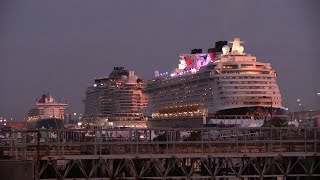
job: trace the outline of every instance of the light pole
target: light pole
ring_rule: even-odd
[[[272,97],[264,96],[263,97],[263,98],[267,98],[271,100],[270,111],[270,121],[272,118],[272,114],[273,104]]]
[[[320,92],[317,92],[317,96],[320,97]]]
[[[297,99],[299,110],[298,108],[299,114],[299,122],[301,122],[302,114],[301,115],[302,111],[302,106],[301,99]]]

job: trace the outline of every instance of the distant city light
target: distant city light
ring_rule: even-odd
[[[75,116],[78,114],[76,113],[72,114]]]

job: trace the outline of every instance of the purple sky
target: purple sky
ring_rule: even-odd
[[[42,93],[49,92],[57,99],[69,101],[70,112],[82,113],[86,87],[92,84],[94,78],[107,75],[111,72],[114,66],[123,66],[134,71],[146,80],[152,78],[153,70],[168,71],[177,67],[179,54],[194,48],[201,48],[206,49],[212,47],[215,41],[222,40],[231,40],[235,37],[241,38],[245,43],[245,52],[256,55],[259,61],[270,62],[278,73],[278,83],[280,87],[284,104],[290,110],[298,110],[296,99],[300,98],[305,109],[319,109],[320,97],[315,94],[320,91],[320,64],[319,51],[316,46],[320,43],[320,15],[318,11],[319,4],[317,0],[311,1],[280,0],[257,1],[252,0],[242,1],[199,1],[173,0],[163,1],[117,1],[84,1],[80,0],[24,1],[9,0],[0,2],[0,117],[13,117],[15,121],[22,120],[26,116],[28,109],[33,107],[36,99],[40,97]]]

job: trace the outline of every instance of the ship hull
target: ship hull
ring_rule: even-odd
[[[148,128],[199,128],[204,127],[206,126],[206,122],[210,120],[211,119],[229,119],[234,120],[246,118],[247,119],[253,119],[266,120],[270,118],[270,111],[271,109],[267,107],[262,107],[257,106],[253,107],[247,107],[235,108],[218,111],[215,115],[211,117],[207,117],[205,122],[204,122],[202,117],[192,118],[179,118],[157,119],[159,118],[149,119],[146,124]],[[281,117],[286,116],[286,113],[284,109],[278,108],[272,108],[272,113],[273,117],[278,116],[276,117]]]
[[[267,116],[269,115],[271,111],[271,107],[266,107],[255,106],[251,107],[246,107],[234,108],[223,110],[218,111],[216,114],[217,115],[241,115],[258,116]],[[285,115],[286,113],[284,109],[278,108],[272,108],[272,114],[275,115]]]
[[[203,119],[199,117],[200,118],[184,118],[166,119],[149,119],[146,124],[148,128],[199,128],[204,127],[203,123]]]
[[[41,128],[50,129],[59,129],[63,128],[64,122],[62,119],[53,118],[50,118],[46,119],[40,119],[34,122],[28,122],[27,124],[29,129],[43,129]]]

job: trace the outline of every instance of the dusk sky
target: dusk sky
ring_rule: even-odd
[[[35,102],[43,93],[50,92],[57,100],[68,101],[70,112],[83,113],[84,107],[82,101],[85,97],[85,89],[93,83],[94,78],[108,75],[112,70],[114,66],[121,66],[134,71],[145,80],[151,79],[154,70],[170,71],[178,66],[179,53],[186,53],[195,48],[202,48],[206,50],[214,46],[215,41],[224,40],[231,40],[236,36],[244,41],[245,52],[255,55],[259,61],[272,63],[278,74],[278,81],[283,99],[283,105],[293,112],[299,109],[296,99],[300,98],[305,110],[314,110],[320,108],[320,96],[316,96],[320,89],[320,52],[319,48],[320,36],[320,17],[318,1],[273,0],[263,1],[249,0],[243,1],[239,0],[209,1],[196,0],[192,1],[182,0],[153,1],[147,0],[128,1],[58,0],[45,1],[41,0],[21,1],[9,0],[0,2],[0,117],[13,117],[15,121],[22,121],[30,108],[34,107]]]

